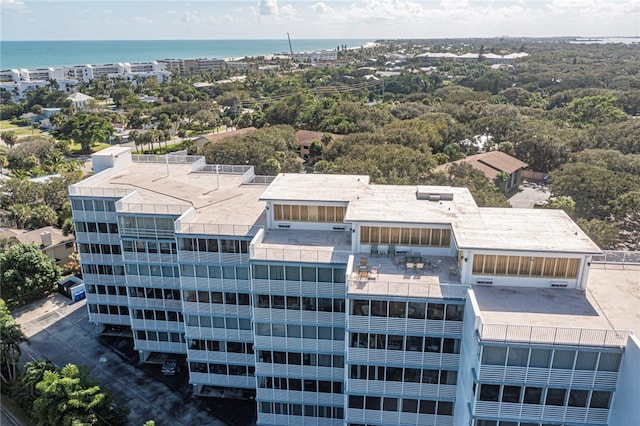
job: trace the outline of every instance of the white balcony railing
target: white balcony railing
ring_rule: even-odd
[[[574,346],[605,347],[614,347],[621,348],[625,346],[629,335],[632,332],[621,330],[591,329],[550,327],[515,325],[492,324],[482,324],[480,331],[482,341],[536,344],[569,345]]]

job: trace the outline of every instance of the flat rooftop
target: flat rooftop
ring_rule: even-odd
[[[242,183],[242,175],[236,174],[194,173],[190,164],[136,163],[111,172],[101,173],[90,179],[80,182],[77,186],[84,187],[118,189],[137,191],[139,197],[132,203],[141,205],[144,211],[154,212],[154,206],[178,205],[186,208],[193,207],[195,214],[188,219],[189,224],[198,224],[204,227],[210,225],[232,225],[241,234],[251,227],[266,226],[265,202],[258,200],[265,189],[265,185],[247,185]],[[194,231],[198,227],[193,225]]]
[[[574,328],[630,331],[640,336],[640,275],[637,270],[599,269],[591,268],[586,292],[568,289],[496,287],[475,285],[473,289],[481,315],[484,324],[502,324],[506,325],[560,328]]]
[[[346,263],[351,253],[351,232],[339,231],[282,230],[265,230],[262,242],[255,245],[251,260],[262,260],[290,262],[329,263]]]
[[[356,199],[359,195],[369,184],[369,177],[365,175],[338,175],[316,174],[303,174],[287,173],[278,175],[261,197],[261,200],[280,201],[317,202],[347,202]]]
[[[471,215],[465,214],[458,217],[454,230],[455,237],[459,248],[466,249],[525,250],[559,252],[571,252],[593,254],[601,253],[600,249],[577,225],[563,210],[536,209],[496,208],[480,208],[478,214]]]

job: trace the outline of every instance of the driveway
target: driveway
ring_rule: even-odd
[[[541,202],[546,200],[550,197],[551,193],[548,188],[536,187],[524,187],[508,199],[510,204],[514,208],[533,208],[536,203]]]
[[[203,398],[192,398],[190,394],[190,385],[186,384],[177,391],[171,388],[171,378],[164,379],[150,374],[146,367],[142,369],[134,363],[122,358],[103,343],[98,334],[98,327],[89,322],[85,301],[73,303],[61,295],[57,294],[15,312],[16,321],[20,324],[23,331],[31,341],[30,345],[23,344],[23,357],[25,362],[37,359],[48,359],[59,367],[71,363],[89,367],[91,376],[101,384],[108,385],[117,404],[125,404],[132,410],[129,417],[131,425],[140,426],[149,420],[154,420],[156,425],[222,425],[227,424],[215,417],[207,406],[214,406],[214,402]]]

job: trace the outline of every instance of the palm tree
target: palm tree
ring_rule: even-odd
[[[17,367],[22,351],[20,345],[23,342],[28,342],[27,338],[21,330],[19,325],[15,321],[7,308],[4,300],[0,299],[0,377],[3,383],[12,383],[17,377]]]
[[[12,147],[14,146],[18,139],[18,134],[14,131],[7,131],[2,133],[2,138],[7,146]]]
[[[29,362],[24,365],[25,369],[21,381],[26,390],[28,390],[30,395],[34,398],[37,396],[36,388],[36,384],[43,380],[45,371],[55,371],[55,366],[51,362],[40,360],[39,361]]]

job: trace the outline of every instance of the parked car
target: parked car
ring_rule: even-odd
[[[170,357],[165,360],[165,361],[162,367],[161,371],[163,375],[171,376],[176,374],[176,373],[180,371],[179,367],[178,362],[175,358]]]

